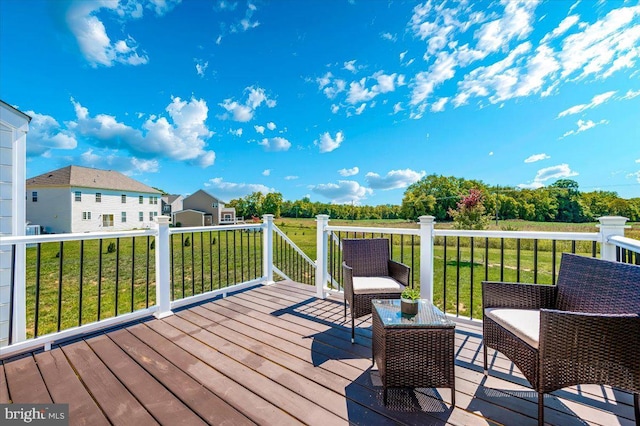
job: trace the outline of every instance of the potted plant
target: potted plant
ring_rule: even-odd
[[[418,303],[420,299],[420,294],[419,290],[412,288],[406,288],[401,294],[401,312],[406,315],[416,315],[418,311]]]

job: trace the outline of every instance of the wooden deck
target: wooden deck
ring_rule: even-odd
[[[450,389],[391,389],[387,408],[382,405],[382,387],[375,367],[371,368],[371,330],[368,316],[358,323],[356,344],[351,345],[349,325],[344,323],[342,300],[335,298],[321,300],[314,298],[314,288],[290,282],[282,282],[268,287],[260,286],[228,297],[182,310],[163,320],[149,319],[118,329],[54,347],[51,351],[28,354],[2,362],[0,369],[0,403],[69,403],[71,424],[101,425],[106,424],[138,425],[257,424],[272,425],[301,424],[334,425],[351,423],[369,425],[400,424],[474,425],[481,424],[534,425],[537,421],[537,394],[531,390],[517,369],[501,355],[492,356],[492,375],[486,379],[482,373],[481,327],[474,324],[459,323],[456,330],[456,408],[450,407]],[[564,389],[546,398],[546,421],[556,425],[634,425],[632,395],[606,387],[590,385]]]

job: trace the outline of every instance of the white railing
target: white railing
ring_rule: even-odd
[[[27,244],[36,246],[39,254],[41,244],[52,243],[79,242],[84,248],[84,242],[94,240],[111,240],[128,239],[136,242],[135,238],[145,237],[154,239],[153,261],[147,254],[147,287],[147,296],[155,288],[155,300],[142,309],[132,308],[130,312],[120,314],[115,301],[115,315],[109,318],[99,318],[93,322],[82,324],[82,313],[80,313],[80,325],[68,328],[58,326],[59,331],[27,339],[27,307],[26,258],[20,263],[5,265],[4,261],[8,256],[3,256],[3,268],[10,266],[12,286],[2,282],[3,288],[0,324],[0,331],[6,342],[8,335],[13,337],[9,345],[0,347],[0,358],[40,347],[49,348],[53,342],[84,334],[151,315],[161,318],[172,314],[172,309],[201,301],[258,284],[273,282],[272,247],[272,239],[273,215],[265,215],[264,222],[260,223],[188,228],[169,228],[169,217],[158,216],[155,229],[112,232],[86,233],[1,237],[0,244],[3,254],[22,251],[24,253]],[[222,288],[211,289],[197,294],[193,292],[185,297],[177,297],[172,288],[171,271],[173,267],[171,251],[177,249],[172,244],[171,235],[240,231],[254,232],[259,230],[263,231],[259,243],[261,256],[253,256],[253,268],[260,264],[258,276],[250,277],[243,281],[228,283]],[[60,264],[59,277],[55,284],[58,288],[58,300],[62,299],[63,276],[62,270],[68,259],[64,256],[64,252],[58,252],[56,263]],[[69,261],[82,265],[84,253],[81,248],[80,259],[70,257]],[[133,307],[133,297],[135,273],[131,272],[131,306]],[[64,309],[58,301],[58,324]],[[250,234],[240,235],[241,243],[250,238]],[[133,271],[135,262],[132,251],[130,267]],[[234,252],[233,256],[234,268],[236,260],[239,256]],[[149,278],[150,268],[156,277]],[[116,294],[118,294],[118,279],[116,278]],[[255,247],[251,254],[255,254],[259,250]],[[102,250],[98,250],[100,258],[102,262]],[[116,272],[120,265],[116,259]],[[227,262],[227,271],[231,268]],[[203,265],[206,260],[200,259]],[[212,267],[211,258],[208,264]],[[20,256],[14,256],[14,261]]]
[[[555,283],[556,263],[556,243],[571,242],[566,251],[575,251],[577,243],[582,241],[581,252],[594,256],[600,254],[600,258],[616,261],[616,247],[639,250],[640,242],[624,237],[626,218],[614,217],[604,217],[599,219],[599,232],[551,232],[449,230],[434,229],[434,218],[430,216],[420,217],[418,229],[396,228],[378,228],[351,226],[329,226],[329,216],[319,214],[317,218],[318,226],[317,248],[318,256],[316,279],[317,295],[322,298],[335,291],[336,279],[330,271],[329,251],[327,245],[332,243],[340,250],[340,245],[334,243],[337,233],[352,233],[356,236],[364,237],[374,234],[394,235],[420,237],[416,248],[412,242],[411,247],[419,258],[419,284],[422,297],[434,301],[434,245],[438,250],[439,267],[444,269],[443,279],[446,293],[447,279],[447,246],[442,240],[454,238],[454,244],[458,244],[454,253],[456,266],[455,275],[459,274],[460,238],[466,239],[467,255],[471,254],[470,268],[472,292],[474,279],[474,246],[479,246],[479,250],[489,253],[489,239],[499,239],[494,244],[501,245],[501,262],[504,255],[504,240],[510,240],[512,245],[517,244],[517,269],[517,274],[520,278],[520,240],[526,241],[528,245],[535,247],[532,257],[536,269],[533,273],[537,280],[538,241],[551,240],[553,249],[540,250],[540,252],[552,252],[553,260],[552,278]],[[488,276],[490,265],[486,256],[483,272]],[[500,263],[500,276],[504,271],[504,264]],[[392,255],[399,250],[392,245]],[[410,259],[417,265],[418,260]],[[600,245],[599,253],[595,249]],[[584,242],[593,243],[586,246]]]

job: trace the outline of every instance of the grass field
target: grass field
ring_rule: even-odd
[[[29,336],[40,335],[123,314],[155,304],[155,266],[154,237],[127,238],[65,242],[62,249],[60,243],[48,243],[27,249],[27,319]],[[514,240],[507,240],[501,260],[500,239],[490,239],[486,249],[484,239],[474,241],[472,257],[470,238],[460,238],[460,245],[455,238],[448,238],[445,255],[444,240],[439,237],[434,243],[434,303],[450,312],[477,318],[481,315],[481,281],[485,279],[530,282],[551,284],[554,272],[550,241],[539,241],[537,259],[535,259],[531,241],[522,240],[519,261]],[[262,234],[238,231],[216,231],[173,235],[172,299],[178,299],[262,276]],[[316,220],[281,218],[274,223],[312,259],[316,259]],[[393,237],[393,259],[412,265],[413,285],[420,286],[419,238],[397,236]],[[598,232],[594,223],[574,224],[501,221],[497,226],[493,224],[492,229],[553,231]],[[330,225],[393,228],[419,228],[416,223],[399,220],[377,220],[349,221],[331,220]],[[277,247],[273,263],[294,278],[292,262],[303,263],[296,255]],[[340,281],[340,259],[338,250],[334,250],[334,257],[330,272]],[[562,251],[572,251],[571,242],[557,242],[556,272]],[[575,249],[579,254],[592,255],[591,242],[577,242]],[[640,226],[634,223],[625,235],[640,240]],[[436,228],[452,228],[450,223],[437,223]],[[113,252],[107,250],[111,244],[117,249]]]

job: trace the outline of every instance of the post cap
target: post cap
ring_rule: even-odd
[[[330,216],[326,214],[317,214],[316,217],[318,221],[322,221],[326,220],[328,221]]]
[[[162,215],[163,216],[156,216],[155,218],[156,222],[160,225],[168,225],[170,222],[170,218],[171,217]]]
[[[274,215],[272,214],[264,214],[262,217],[263,221],[272,221],[274,219]]]
[[[625,227],[626,223],[629,219],[625,217],[619,216],[605,216],[597,218],[600,223],[599,227],[605,226],[608,227]]]
[[[420,224],[431,224],[435,223],[435,217],[430,215],[423,215],[418,218]]]

